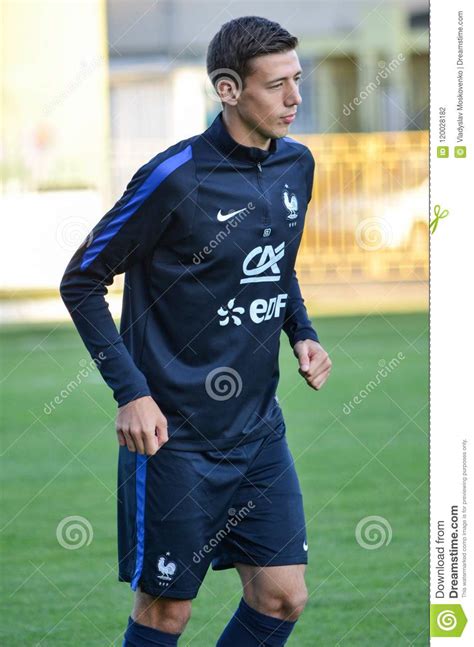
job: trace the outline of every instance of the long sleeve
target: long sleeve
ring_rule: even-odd
[[[288,296],[287,305],[285,313],[285,320],[283,328],[287,335],[292,349],[299,340],[311,339],[318,342],[319,338],[308,316],[307,312],[301,292],[296,272],[294,269]]]
[[[105,298],[107,287],[111,285],[115,275],[123,273],[133,265],[143,260],[151,251],[172,220],[168,198],[173,192],[166,188],[166,178],[179,166],[189,159],[190,152],[186,149],[171,157],[164,157],[160,154],[141,167],[132,178],[123,195],[111,210],[105,214],[77,250],[67,266],[60,285],[60,294],[84,343],[105,381],[110,387],[119,406],[150,393],[146,378],[137,366],[116,327]]]
[[[283,328],[288,336],[292,348],[297,341],[307,339],[311,339],[318,342],[319,340],[316,330],[314,329],[308,316],[297,277],[296,271],[294,269],[290,286]],[[305,155],[300,158],[303,168],[307,191],[307,205],[311,201],[314,178],[315,166],[315,160],[310,150],[306,148]]]

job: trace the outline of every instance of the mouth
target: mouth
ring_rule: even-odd
[[[285,116],[281,118],[284,123],[289,124],[293,122],[296,116],[296,112],[289,115]]]

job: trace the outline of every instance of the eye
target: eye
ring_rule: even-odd
[[[282,83],[278,83],[278,84],[270,86],[270,89],[276,89],[280,87],[282,87]]]

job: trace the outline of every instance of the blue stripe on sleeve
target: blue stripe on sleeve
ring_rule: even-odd
[[[136,484],[135,488],[136,492],[136,535],[137,543],[136,547],[135,568],[134,574],[131,583],[131,588],[135,591],[142,573],[144,556],[145,528],[145,511],[147,455],[136,454]]]
[[[100,253],[111,239],[129,219],[152,193],[172,172],[192,158],[192,147],[189,145],[182,151],[165,160],[155,168],[134,193],[128,202],[122,206],[116,217],[113,218],[93,241],[89,248],[85,251],[81,264],[81,270],[86,269]]]

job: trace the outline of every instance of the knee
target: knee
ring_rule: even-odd
[[[276,597],[276,603],[279,604],[279,617],[290,622],[295,622],[303,612],[308,599],[308,594],[305,586],[293,592],[283,593],[279,596]]]
[[[138,623],[170,633],[182,633],[191,616],[191,600],[182,600],[167,598],[155,598],[140,591],[136,596],[132,618]]]
[[[276,591],[262,595],[257,594],[255,598],[247,603],[259,612],[291,622],[297,621],[304,609],[308,600],[308,593],[305,584],[291,591]]]

